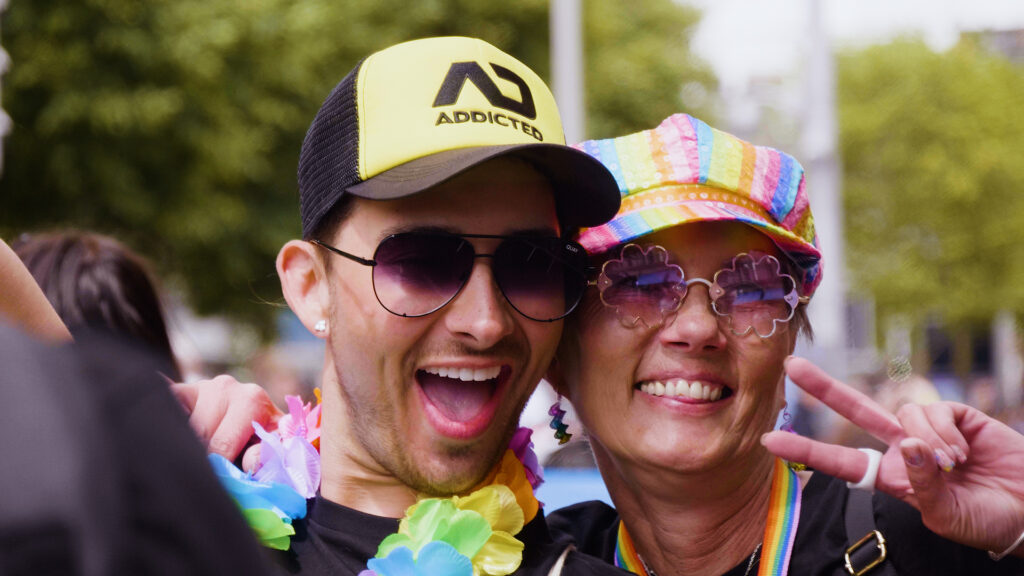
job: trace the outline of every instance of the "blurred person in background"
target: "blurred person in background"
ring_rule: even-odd
[[[108,331],[134,340],[166,358],[172,371],[167,376],[177,382],[181,377],[167,330],[166,315],[159,291],[147,261],[116,239],[98,233],[82,231],[63,231],[35,234],[24,234],[12,243],[12,248],[32,275],[64,323],[73,333],[83,329]]]
[[[54,574],[73,576],[111,576],[123,574],[177,575],[271,574],[266,560],[235,505],[220,488],[164,379],[157,375],[171,373],[170,359],[124,334],[78,329],[75,342],[18,256],[0,239],[0,463],[0,574],[11,576]]]

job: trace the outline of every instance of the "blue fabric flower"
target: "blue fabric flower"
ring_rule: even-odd
[[[209,460],[222,485],[243,509],[262,509],[271,510],[281,518],[296,519],[305,517],[307,509],[306,499],[289,486],[275,482],[261,482],[252,478],[222,456],[210,453]]]
[[[423,546],[415,558],[411,549],[403,546],[396,548],[385,558],[371,558],[368,562],[368,568],[378,576],[433,576],[437,575],[456,576],[473,576],[473,568],[470,559],[458,552],[454,547],[443,541],[434,541]]]

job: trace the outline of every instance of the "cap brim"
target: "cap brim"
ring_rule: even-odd
[[[604,225],[582,231],[578,240],[591,254],[600,254],[616,246],[670,227],[699,222],[726,221],[736,221],[752,227],[769,237],[781,251],[803,269],[811,269],[820,262],[821,254],[819,249],[793,233],[749,211],[726,203],[698,200],[691,200],[668,206],[654,206],[643,208],[621,215]]]
[[[538,143],[518,145],[484,146],[444,151],[407,162],[347,188],[346,192],[362,198],[386,200],[404,197],[418,193],[440,184],[478,165],[498,157],[513,156],[527,160],[552,182],[559,219],[564,228],[598,226],[613,218],[620,206],[620,193],[614,178],[604,165],[586,153],[564,145]]]

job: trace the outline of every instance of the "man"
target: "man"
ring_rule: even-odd
[[[442,496],[467,493],[492,471],[507,448],[523,406],[552,361],[565,317],[583,295],[585,255],[579,245],[560,239],[569,228],[598,225],[614,216],[619,204],[618,188],[611,174],[588,155],[566,147],[554,99],[540,78],[523,64],[482,41],[465,38],[434,38],[400,44],[367,57],[331,92],[309,129],[299,159],[299,181],[303,239],[290,241],[279,252],[277,267],[286,301],[310,332],[325,340],[321,442],[322,482],[307,521],[299,523],[286,564],[293,572],[358,574],[419,494]],[[222,378],[208,387],[178,387],[199,434],[215,450],[234,458],[242,441],[206,427],[221,421],[221,430],[237,430],[217,385],[244,396],[233,380]],[[565,572],[593,573],[613,569],[575,554],[560,557],[565,547],[552,544],[540,515],[516,536],[526,545],[518,573],[547,573],[563,561]],[[235,401],[230,410],[251,416],[252,407]],[[265,406],[264,419],[273,419],[273,407]]]

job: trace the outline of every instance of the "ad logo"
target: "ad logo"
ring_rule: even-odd
[[[489,63],[497,77],[515,84],[519,89],[521,101],[505,96],[494,81],[476,61],[456,62],[451,65],[434,100],[433,108],[455,105],[467,81],[474,85],[492,106],[511,112],[531,120],[536,119],[536,109],[532,94],[526,82],[513,71],[497,64]],[[434,126],[444,124],[489,123],[521,130],[539,141],[543,141],[543,135],[537,128],[523,121],[498,112],[477,110],[453,110],[450,114],[443,110],[439,114]]]

